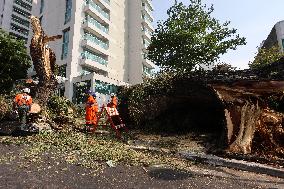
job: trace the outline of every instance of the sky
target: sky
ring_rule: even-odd
[[[212,15],[222,23],[226,21],[231,21],[229,27],[237,29],[237,33],[242,37],[245,37],[247,44],[243,46],[238,46],[236,50],[230,50],[225,54],[221,56],[221,62],[229,63],[229,64],[240,69],[244,69],[248,68],[249,61],[253,61],[255,54],[256,56],[257,48],[261,43],[262,41],[266,39],[274,25],[278,22],[284,19],[284,0],[202,0],[202,3],[209,6],[213,3],[214,9]],[[174,0],[152,0],[154,9],[153,15],[155,19],[154,22],[155,27],[158,20],[166,20],[167,16],[166,12],[168,8],[174,4]],[[180,0],[177,2],[182,2],[188,4],[190,0]]]

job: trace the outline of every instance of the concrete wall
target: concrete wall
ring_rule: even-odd
[[[11,30],[10,29],[11,17],[12,13],[13,1],[9,0],[5,0],[5,1],[2,0],[0,9],[1,7],[0,11],[1,15],[3,15],[1,22],[1,28],[7,31]]]
[[[275,28],[276,28],[276,32],[278,44],[281,49],[282,52],[284,52],[283,48],[283,44],[282,40],[284,40],[284,21],[279,21],[281,22],[276,23]]]

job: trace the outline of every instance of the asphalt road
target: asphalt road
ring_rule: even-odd
[[[0,188],[44,188],[48,189],[57,188],[79,189],[86,188],[137,188],[146,189],[151,188],[155,189],[178,188],[213,188],[223,189],[232,188],[236,189],[253,188],[284,188],[284,179],[267,176],[220,167],[197,165],[193,165],[189,171],[185,172],[169,168],[165,165],[161,165],[146,167],[119,165],[115,167],[109,167],[105,162],[101,162],[100,168],[96,170],[83,167],[79,165],[74,165],[58,160],[47,159],[34,163],[28,159],[24,163],[20,158],[16,158],[9,161],[1,161],[0,166]],[[5,145],[1,145],[0,151],[1,157],[9,157],[10,154],[18,154],[21,150],[21,146]]]

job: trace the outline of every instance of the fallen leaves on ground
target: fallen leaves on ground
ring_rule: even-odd
[[[89,168],[97,169],[103,164],[109,161],[113,162],[114,164],[141,165],[145,166],[158,164],[162,164],[181,169],[189,166],[190,162],[181,160],[173,155],[170,155],[165,153],[145,151],[137,151],[133,149],[129,149],[127,144],[112,136],[101,136],[88,134],[66,129],[61,131],[43,131],[36,135],[21,137],[10,137],[8,136],[0,138],[0,143],[10,145],[18,145],[25,146],[19,156],[20,158],[28,160],[28,162],[33,163],[43,162],[43,157],[47,157],[54,160],[64,161],[68,163],[83,166]]]

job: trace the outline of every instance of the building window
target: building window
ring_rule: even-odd
[[[72,0],[66,0],[66,4],[65,19],[65,24],[69,22],[71,19],[72,4]]]
[[[70,28],[69,28],[63,31],[63,37],[62,52],[61,59],[63,59],[67,58],[68,53],[69,37]]]
[[[44,0],[41,0],[40,11],[40,15],[43,11],[44,7]]]
[[[17,16],[13,14],[12,13],[12,17],[11,20],[27,27],[31,26],[30,25],[30,22]]]
[[[13,1],[16,2],[14,3],[20,6],[29,11],[33,10],[32,9],[32,6],[26,3],[21,0],[17,0]]]
[[[72,99],[73,103],[80,104],[81,104],[85,103],[86,99],[85,91],[91,89],[91,80],[87,80],[85,81],[84,81],[73,83],[73,95]]]
[[[23,40],[26,45],[28,41],[28,39],[24,37],[11,32],[9,34],[15,37],[19,40]]]
[[[29,19],[30,19],[31,14],[18,8],[14,6],[13,9],[13,11]]]
[[[15,24],[11,23],[10,29],[17,32],[22,34],[26,36],[30,35],[29,34],[29,30],[26,29]]]

